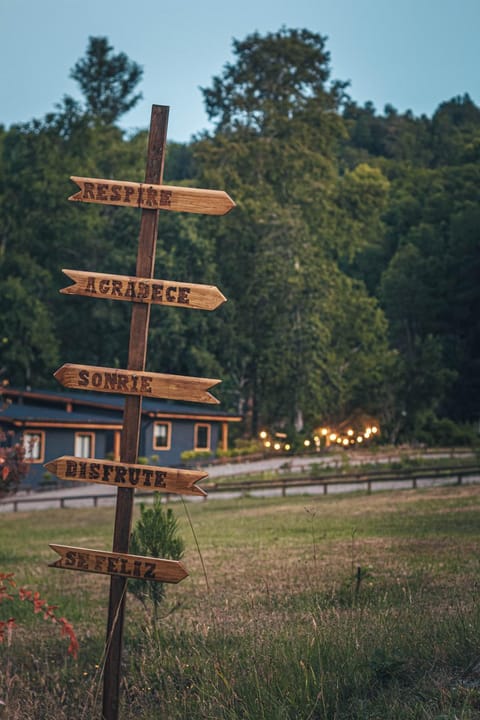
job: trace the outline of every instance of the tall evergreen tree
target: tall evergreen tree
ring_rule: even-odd
[[[135,93],[137,86],[141,80],[143,73],[141,66],[129,59],[127,55],[122,52],[115,54],[106,37],[90,37],[85,57],[79,59],[71,71],[70,75],[79,85],[85,100],[87,113],[97,121],[108,124],[116,122],[120,116],[132,109],[142,97],[141,93]]]
[[[215,246],[222,287],[231,303],[228,317],[236,329],[235,336],[221,327],[220,356],[235,380],[239,409],[249,413],[253,433],[260,423],[275,422],[299,429],[348,406],[348,394],[335,374],[346,359],[345,353],[363,351],[374,355],[385,348],[385,327],[375,321],[374,302],[364,303],[365,291],[361,284],[348,289],[358,300],[357,315],[363,315],[360,325],[350,318],[350,340],[340,348],[334,336],[339,317],[338,307],[345,308],[351,299],[343,296],[346,286],[337,262],[345,255],[353,256],[364,243],[370,214],[362,210],[359,198],[374,195],[373,214],[376,219],[385,199],[387,184],[379,171],[360,170],[341,178],[338,171],[337,148],[346,131],[339,110],[344,100],[344,84],[330,80],[329,56],[324,37],[305,30],[282,30],[262,37],[257,33],[234,43],[235,63],[226,65],[222,76],[214,78],[212,88],[204,90],[207,111],[216,124],[216,133],[199,141],[195,149],[203,179],[213,186],[227,187],[237,202],[237,211],[225,220]],[[375,331],[369,345],[355,333],[368,324],[368,316]],[[350,187],[351,207],[346,206]]]

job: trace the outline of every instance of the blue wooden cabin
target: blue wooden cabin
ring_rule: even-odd
[[[73,455],[77,457],[120,460],[120,442],[125,398],[121,396],[78,392],[58,392],[6,389],[2,393],[0,413],[0,428],[7,436],[10,442],[23,442],[30,468],[26,481],[27,485],[34,488],[42,484],[45,477],[44,463],[63,455]],[[181,454],[185,451],[196,451],[215,454],[218,449],[227,449],[230,423],[240,422],[241,417],[225,413],[216,406],[209,406],[206,410],[204,405],[143,398],[139,450],[139,456],[147,459],[148,464],[164,466],[182,466]]]

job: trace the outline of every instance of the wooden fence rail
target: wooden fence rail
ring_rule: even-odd
[[[427,468],[415,468],[399,471],[386,471],[380,470],[365,472],[326,474],[315,477],[309,476],[276,478],[271,480],[246,480],[239,482],[234,481],[203,483],[199,484],[208,494],[231,493],[246,495],[255,491],[280,490],[282,496],[286,496],[288,489],[320,487],[326,495],[330,486],[351,485],[364,486],[368,493],[376,483],[394,483],[401,482],[410,483],[413,489],[417,488],[420,480],[452,480],[460,486],[464,479],[480,476],[480,464],[466,466]],[[34,496],[5,498],[0,503],[4,506],[11,505],[14,512],[18,511],[20,506],[35,504],[58,502],[60,508],[64,508],[77,501],[92,501],[95,508],[99,502],[108,499],[112,500],[116,498],[116,492],[106,494],[60,495],[52,497],[43,497],[40,492]],[[135,495],[136,499],[151,497],[151,493],[144,493],[137,491]]]
[[[312,487],[321,487],[326,495],[330,486],[345,485],[364,485],[367,491],[371,492],[373,483],[410,482],[415,489],[419,480],[444,479],[455,479],[456,483],[460,485],[465,477],[480,475],[480,464],[467,466],[428,468],[417,468],[399,471],[377,471],[331,474],[313,476],[288,477],[270,480],[247,480],[239,482],[202,483],[202,487],[207,493],[218,492],[238,492],[245,494],[255,490],[280,489],[284,496],[289,488]]]

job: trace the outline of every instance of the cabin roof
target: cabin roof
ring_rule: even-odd
[[[102,393],[76,392],[56,392],[44,390],[24,390],[13,388],[8,388],[3,390],[3,410],[0,406],[0,419],[24,422],[30,420],[61,421],[69,424],[81,422],[112,423],[112,421],[122,422],[125,396]],[[189,403],[147,398],[142,399],[142,414],[151,418],[159,417],[198,418],[236,422],[241,420],[240,416],[229,413],[217,406],[206,405],[202,403]]]

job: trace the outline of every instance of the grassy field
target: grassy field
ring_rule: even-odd
[[[129,596],[126,616],[121,720],[183,719],[314,720],[414,719],[461,720],[480,718],[480,488],[467,486],[312,498],[304,496],[269,499],[214,500],[173,506],[187,547],[184,562],[191,574],[179,586],[169,586],[161,620],[156,624],[135,597]],[[4,601],[0,606],[0,620],[14,615],[18,625],[11,642],[0,647],[0,719],[88,720],[101,717],[102,660],[109,581],[106,576],[47,568],[56,557],[47,544],[55,543],[99,549],[111,549],[113,508],[94,509],[42,511],[2,515],[0,530],[0,572],[14,572],[19,584],[38,591],[73,623],[81,645],[77,662],[66,654],[66,640],[26,603]]]

